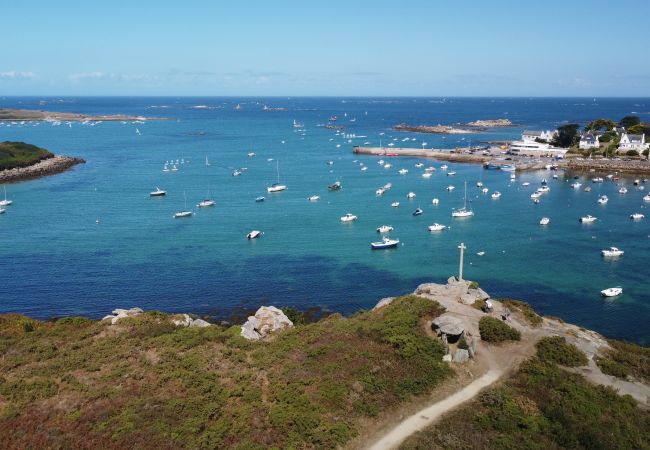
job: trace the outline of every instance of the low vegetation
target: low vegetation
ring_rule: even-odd
[[[597,364],[603,373],[622,378],[632,377],[646,383],[650,383],[650,348],[646,347],[642,347],[628,342],[611,340],[609,343],[612,348],[596,359]]]
[[[568,367],[575,367],[587,365],[588,360],[585,354],[574,345],[567,343],[565,338],[561,336],[545,337],[539,340],[536,345],[537,351],[537,355],[541,360],[557,364]]]
[[[33,145],[22,142],[12,142],[6,141],[4,142],[0,142],[0,170],[10,169],[29,166],[40,161],[54,156],[51,152]]]
[[[520,312],[530,325],[536,327],[540,326],[543,322],[542,317],[537,314],[528,304],[522,301],[505,298],[501,299],[498,299],[503,305],[507,307],[512,311],[516,311]]]
[[[617,449],[650,449],[650,411],[638,408],[635,400],[628,396],[619,396],[613,388],[591,384],[579,375],[566,372],[554,363],[533,358],[522,364],[519,371],[504,384],[486,391],[475,401],[447,415],[438,423],[414,435],[401,446],[402,450],[447,449]]]
[[[437,303],[413,295],[395,299],[390,305],[373,312],[361,312],[349,318],[336,315],[280,333],[268,342],[249,342],[239,336],[239,327],[177,328],[170,324],[169,315],[153,312],[126,319],[113,326],[80,318],[43,322],[16,315],[0,315],[0,448],[227,448],[256,449],[279,448],[336,448],[355,436],[366,419],[393,409],[415,396],[425,394],[454,373],[441,359],[444,352],[441,342],[427,337],[422,322],[444,312]]]
[[[479,331],[481,340],[492,343],[498,343],[506,341],[517,341],[521,339],[521,335],[519,331],[513,328],[502,321],[493,317],[485,316],[479,320]]]

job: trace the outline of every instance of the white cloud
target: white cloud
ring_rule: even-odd
[[[90,79],[98,79],[106,77],[104,76],[106,75],[102,72],[98,71],[93,71],[95,72],[89,72],[75,73],[70,75],[69,77],[72,81],[76,82],[85,80]]]
[[[0,78],[5,79],[30,79],[35,77],[36,76],[34,72],[28,71],[6,71],[4,72],[0,72]]]

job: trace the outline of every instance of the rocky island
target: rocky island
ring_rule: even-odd
[[[85,163],[85,160],[78,158],[53,154],[49,151],[31,144],[27,144],[23,142],[12,142],[6,141],[0,143],[0,183],[11,182],[44,176],[62,172],[80,163]]]
[[[498,127],[504,127],[515,126],[509,119],[490,119],[488,120],[478,120],[471,122],[467,123],[468,126],[475,127],[489,128]]]
[[[476,133],[480,131],[478,129],[472,130],[474,129],[455,127],[447,125],[441,125],[439,124],[434,126],[428,125],[410,125],[403,123],[394,126],[393,128],[398,131],[403,131],[423,133],[438,134],[465,134]]]
[[[97,121],[130,121],[169,120],[169,118],[151,117],[124,115],[120,114],[116,115],[92,115],[75,113],[55,112],[38,110],[20,109],[12,109],[0,108],[0,121],[69,121],[74,122]]]

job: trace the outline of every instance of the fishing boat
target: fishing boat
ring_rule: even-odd
[[[544,217],[540,220],[539,224],[544,226],[549,224],[550,223],[550,219],[548,217]]]
[[[630,219],[635,220],[640,220],[645,218],[644,214],[640,213],[634,213],[630,215]]]
[[[394,230],[394,229],[392,226],[388,225],[382,225],[376,229],[377,232],[382,233],[387,233]]]
[[[357,220],[358,218],[357,216],[350,213],[348,213],[346,214],[340,218],[341,222],[352,222]]]
[[[399,239],[392,239],[388,237],[383,237],[381,242],[372,242],[370,247],[374,250],[387,249],[394,248],[398,246],[400,242]]]
[[[432,225],[428,226],[428,230],[431,232],[436,232],[445,230],[447,227],[444,225],[437,223],[433,223]]]
[[[615,297],[620,295],[623,293],[623,289],[620,287],[611,287],[613,288],[608,288],[601,291],[601,295],[607,297]]]
[[[601,250],[601,253],[603,257],[619,257],[624,255],[624,251],[616,247],[610,247],[609,249],[605,249]]]
[[[501,195],[502,194],[498,191],[495,191],[491,196],[492,199],[499,199]]]
[[[156,190],[149,193],[150,196],[155,197],[165,196],[166,195],[166,191],[161,189],[158,187],[156,187]]]
[[[341,189],[342,187],[341,183],[340,181],[336,181],[336,182],[328,186],[328,191],[337,191]]]
[[[7,199],[7,195],[6,186],[3,186],[4,190],[4,200],[0,200],[0,207],[7,206],[11,205],[13,202],[12,200]]]
[[[464,205],[462,208],[454,209],[452,212],[452,217],[458,218],[462,218],[469,217],[473,216],[474,214],[472,210],[467,208],[467,184],[465,181],[465,186]]]
[[[420,208],[416,208],[416,210],[411,214],[414,216],[418,216],[422,214],[423,212],[424,211]]]
[[[283,191],[287,189],[287,185],[280,184],[279,162],[280,161],[276,161],[277,178],[277,182],[268,187],[267,188],[267,192],[272,193],[279,192]]]
[[[597,219],[596,217],[589,215],[579,218],[581,219],[578,220],[582,223],[592,223],[596,221]]]
[[[263,233],[259,230],[252,230],[247,234],[247,238],[248,240],[252,240],[260,237]]]

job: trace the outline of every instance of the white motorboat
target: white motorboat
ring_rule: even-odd
[[[456,174],[456,172],[454,171],[449,171],[451,172],[447,172],[447,176],[455,176]]]
[[[280,184],[279,162],[280,161],[276,161],[277,181],[277,182],[268,187],[267,188],[267,192],[272,193],[279,192],[283,191],[287,189],[287,185]]]
[[[476,186],[480,188],[481,187],[483,187],[483,183],[480,181],[479,180],[476,184]]]
[[[202,208],[207,207],[211,207],[215,205],[215,201],[210,199],[204,199],[196,206]]]
[[[434,205],[438,205],[439,203],[439,199],[437,198],[433,198],[432,200],[432,204]]]
[[[422,174],[422,177],[427,179],[432,177],[432,173],[428,172],[426,172]]]
[[[601,252],[602,256],[607,257],[619,257],[624,255],[624,251],[616,247],[610,247],[609,249],[605,249],[601,250]]]
[[[425,169],[425,172],[430,173],[434,172],[436,170],[434,166],[430,166]]]
[[[342,189],[342,185],[340,181],[336,181],[336,182],[328,186],[328,191],[332,192],[333,191],[337,191]]]
[[[628,192],[627,188],[623,187],[622,187],[618,190],[619,194],[626,194]]]
[[[423,212],[424,211],[420,208],[416,208],[416,209],[413,213],[412,215],[414,216],[418,216],[422,214]]]
[[[166,191],[161,189],[158,187],[156,187],[156,190],[151,192],[150,193],[149,195],[153,197],[157,197],[164,196],[166,195]]]
[[[376,250],[394,248],[398,246],[400,242],[399,239],[392,239],[388,237],[383,237],[381,242],[372,242],[370,247],[374,250]]]
[[[257,230],[252,230],[247,234],[247,238],[248,240],[252,240],[261,237],[261,236],[263,233],[261,231]]]
[[[392,167],[392,164],[388,163],[385,163],[383,167],[386,169],[388,169]]]
[[[5,212],[6,210],[2,208],[0,208],[0,214],[6,213]]]
[[[388,182],[390,183],[387,183],[382,187],[386,190],[390,190],[392,187],[392,183]]]
[[[585,192],[591,192],[592,188],[590,186],[586,186],[584,189]]]
[[[446,226],[438,223],[433,223],[432,225],[428,226],[429,231],[434,232],[442,231],[447,228]]]
[[[443,170],[447,170],[448,168],[449,167],[445,164],[441,166],[440,169]]]
[[[367,171],[368,169],[368,167],[366,166],[362,166],[361,169],[361,171]]]
[[[474,214],[472,210],[467,208],[467,184],[465,181],[465,185],[464,206],[461,208],[459,208],[452,211],[452,217],[458,218],[462,218],[469,217],[473,216]]]
[[[448,185],[450,186],[447,186],[446,190],[450,192],[454,190],[456,188],[452,185]]]
[[[167,164],[166,163],[163,167],[163,172],[169,172],[169,168]]]
[[[385,163],[386,162],[382,159],[381,158],[378,162],[379,165],[384,165]]]
[[[545,185],[537,189],[537,192],[543,193],[547,193],[551,190],[550,189],[549,187]]]
[[[598,201],[597,201],[598,203],[603,205],[608,203],[608,197],[605,195],[601,195],[603,196],[599,197]]]
[[[582,184],[578,182],[575,182],[570,186],[574,189],[579,189],[582,185]]]
[[[607,297],[615,297],[620,295],[623,293],[623,289],[620,287],[611,287],[613,288],[608,288],[601,291],[601,295]]]
[[[423,167],[424,164],[422,163],[416,163],[415,166],[416,168],[420,168]]]
[[[233,170],[231,174],[233,177],[240,176],[242,172],[236,169],[234,170]]]
[[[522,186],[526,187],[530,185],[530,184],[529,182],[525,182],[521,184],[523,185]]]
[[[385,190],[382,186],[382,188],[378,188],[376,191],[376,196],[382,196],[385,192]]]
[[[480,251],[475,254],[478,256],[483,256],[485,255],[485,251]]]
[[[553,174],[552,177],[553,179],[557,179],[560,177],[556,174]]]
[[[408,169],[403,168],[398,171],[398,172],[400,175],[404,175],[408,173]]]
[[[246,155],[249,157],[254,157],[256,155],[255,152],[250,152]]]
[[[645,218],[644,214],[640,213],[634,213],[630,215],[630,219],[635,220],[640,220]]]
[[[592,223],[596,221],[597,219],[596,217],[589,215],[588,215],[580,218],[579,221],[583,223]]]
[[[550,219],[548,217],[544,217],[539,221],[540,225],[548,225],[550,223]]]
[[[495,191],[491,196],[492,199],[499,199],[501,195],[502,194],[498,191]]]
[[[340,218],[341,222],[352,222],[357,220],[358,218],[357,216],[350,213],[347,213],[347,214],[343,216]]]
[[[407,198],[410,199],[412,199],[416,197],[416,194],[414,192],[410,192],[407,194]]]
[[[193,212],[189,211],[180,211],[174,214],[174,218],[182,218],[191,217],[193,214]]]
[[[382,225],[376,229],[377,232],[382,233],[387,233],[391,231],[393,231],[394,228],[392,226],[388,225]]]
[[[602,177],[596,177],[592,179],[592,182],[595,183],[602,183],[604,181]]]
[[[313,195],[308,198],[308,200],[311,202],[315,202],[320,200],[320,196],[316,195]]]
[[[485,188],[481,188],[483,189],[481,190],[483,194],[487,194],[489,191],[490,190],[486,187],[483,187]]]
[[[391,203],[391,205],[394,209],[395,208],[399,207],[400,203],[398,202],[395,202]]]
[[[255,199],[256,202],[263,202],[265,201],[265,197],[264,196],[260,196]]]
[[[650,202],[650,193],[648,194],[643,197],[643,201],[646,202]]]

